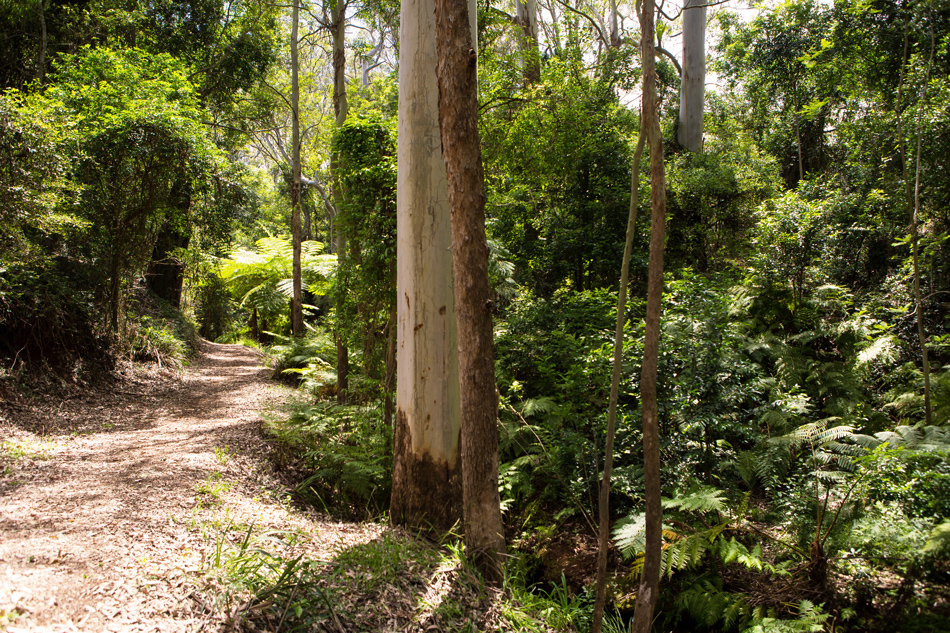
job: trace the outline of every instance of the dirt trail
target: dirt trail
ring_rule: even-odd
[[[196,528],[207,507],[227,496],[229,511],[248,516],[259,525],[298,529],[326,541],[323,531],[341,528],[289,512],[286,505],[261,493],[261,477],[267,477],[260,437],[260,411],[290,392],[270,381],[255,351],[236,345],[206,344],[199,358],[176,383],[157,390],[147,384],[132,391],[42,407],[4,406],[0,437],[5,443],[0,459],[0,628],[9,631],[179,631],[217,628],[214,611],[196,591],[193,581],[208,547],[208,531]]]

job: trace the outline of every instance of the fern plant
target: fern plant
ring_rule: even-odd
[[[319,504],[328,512],[336,512],[352,518],[364,518],[384,512],[388,500],[392,474],[392,430],[382,422],[382,412],[373,408],[362,409],[323,403],[304,405],[298,403],[290,412],[290,416],[269,420],[265,428],[285,452],[284,469],[293,471],[296,481],[295,490],[298,495]]]
[[[663,524],[663,545],[661,573],[669,578],[676,571],[699,566],[707,553],[719,554],[725,562],[739,562],[760,571],[768,565],[761,560],[761,550],[749,551],[733,540],[724,547],[721,542],[723,533],[727,530],[736,530],[745,514],[748,496],[744,497],[738,508],[731,512],[723,491],[711,486],[695,486],[687,492],[671,499],[663,498],[662,503],[669,521]],[[642,563],[642,554],[645,544],[645,513],[636,513],[617,523],[614,530],[614,540],[624,557],[635,558],[633,573],[638,573]],[[715,515],[716,520],[710,525],[705,519]]]
[[[241,248],[232,252],[229,258],[220,261],[220,274],[239,301],[242,308],[257,312],[263,319],[272,320],[287,311],[288,302],[293,293],[293,245],[289,238],[267,237],[256,241],[254,249]],[[316,295],[323,295],[330,291],[330,280],[336,269],[336,255],[323,253],[324,244],[314,241],[304,241],[301,246],[302,289]]]

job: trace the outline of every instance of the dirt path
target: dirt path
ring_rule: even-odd
[[[158,631],[215,630],[221,618],[196,588],[194,578],[204,564],[215,536],[207,530],[209,513],[226,501],[230,520],[244,518],[256,524],[308,534],[316,542],[339,541],[360,527],[332,524],[291,512],[273,491],[260,437],[260,411],[290,392],[270,381],[255,352],[242,346],[209,344],[182,379],[155,390],[154,383],[143,382],[124,392],[55,404],[4,407],[0,430],[0,560],[0,630],[15,631]]]

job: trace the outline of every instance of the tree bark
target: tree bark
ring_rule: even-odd
[[[617,0],[610,0],[610,20],[609,45],[613,48],[619,48],[622,43],[619,30],[619,14]]]
[[[537,7],[537,0],[516,0],[516,22],[522,30],[521,47],[522,52],[523,78],[525,87],[529,86],[540,81],[540,60],[538,38]]]
[[[601,633],[605,601],[607,557],[609,546],[609,504],[610,482],[612,470],[613,451],[622,363],[623,329],[625,322],[626,295],[629,278],[629,266],[639,202],[639,177],[640,163],[645,140],[645,135],[641,126],[632,164],[631,192],[625,247],[622,262],[620,281],[618,292],[617,315],[615,331],[612,377],[609,404],[604,468],[599,499],[599,543],[594,618],[592,633]]]
[[[291,312],[292,332],[294,337],[302,337],[304,333],[302,311],[302,287],[301,248],[302,234],[300,211],[300,187],[301,179],[299,113],[299,83],[298,72],[299,68],[298,49],[299,0],[294,0],[293,6],[291,40],[291,59],[292,73],[291,96],[292,122],[292,170],[293,180],[291,189],[293,266],[293,293],[291,303]]]
[[[681,79],[678,142],[692,152],[701,152],[703,141],[704,92],[705,74],[705,38],[706,4],[705,0],[686,0],[683,11],[683,61]]]
[[[333,37],[333,99],[335,118],[335,124],[337,131],[344,125],[348,112],[345,77],[345,0],[335,0],[331,10],[331,29]],[[336,387],[338,404],[347,404],[348,398],[349,353],[342,333],[338,331],[335,338],[336,348],[336,366],[337,374]],[[331,157],[331,181],[333,185],[333,195],[334,205],[339,213],[342,208],[344,195],[339,175],[341,167],[339,156],[334,151]],[[348,260],[348,242],[346,231],[341,228],[337,233],[337,242],[336,249],[341,262],[345,264]]]
[[[146,287],[159,297],[177,308],[181,308],[181,301],[184,277],[184,266],[174,255],[175,250],[179,248],[187,248],[190,241],[190,235],[173,227],[167,220],[160,230],[145,277]]]
[[[505,546],[498,488],[498,467],[497,402],[495,378],[491,295],[488,274],[488,248],[485,230],[485,192],[478,130],[477,55],[473,38],[467,0],[435,0],[435,12],[437,31],[439,114],[443,157],[445,161],[452,214],[452,245],[455,276],[454,285],[458,327],[458,353],[461,382],[462,472],[465,541],[467,552],[487,581],[497,583],[502,580]]]
[[[450,212],[445,165],[442,159],[438,117],[434,0],[405,0],[401,3],[397,171],[397,364],[394,463],[391,515],[393,523],[447,531],[462,519],[458,356],[451,251]]]
[[[666,212],[665,207],[665,176],[663,158],[663,144],[658,117],[656,86],[654,2],[643,2],[641,17],[641,55],[643,71],[643,128],[646,133],[650,155],[651,177],[651,227],[647,301],[643,360],[641,368],[640,390],[642,399],[645,508],[646,514],[644,563],[636,599],[634,616],[631,628],[635,633],[648,633],[652,628],[652,620],[657,599],[660,573],[662,537],[662,515],[660,482],[657,392],[657,371],[659,348],[659,335],[663,280],[663,268]]]

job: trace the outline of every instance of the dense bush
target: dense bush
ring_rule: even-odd
[[[26,368],[32,371],[50,370],[61,377],[82,381],[94,378],[98,373],[110,371],[114,363],[109,339],[103,336],[93,316],[95,312],[91,298],[76,289],[65,276],[57,271],[55,266],[31,267],[9,265],[0,267],[0,354],[5,360],[6,367],[15,369]]]

